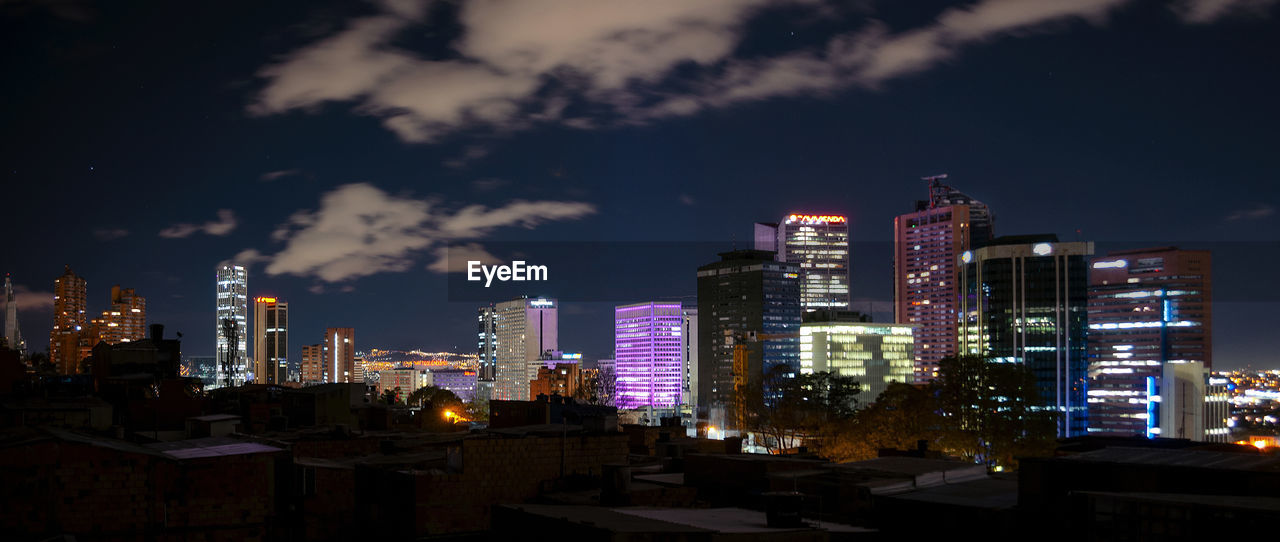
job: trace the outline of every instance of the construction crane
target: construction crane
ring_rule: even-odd
[[[725,330],[726,343],[733,346],[732,370],[734,386],[734,419],[736,423],[736,428],[741,433],[746,426],[746,410],[748,389],[750,378],[748,344],[763,341],[791,338],[796,335],[784,334],[766,334],[755,331],[741,331]]]
[[[928,182],[929,194],[929,208],[935,208],[938,202],[945,200],[951,189],[951,187],[942,183],[941,181],[948,178],[948,174],[938,174],[929,176],[922,177],[921,180]]]

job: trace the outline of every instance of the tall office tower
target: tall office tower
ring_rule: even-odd
[[[342,383],[363,382],[363,372],[357,370],[355,358],[354,329],[349,328],[326,328],[323,350],[323,360],[325,382],[334,383]]]
[[[5,279],[6,312],[4,334],[7,346],[12,349],[18,350],[25,355],[26,349],[26,345],[21,333],[18,317],[18,306],[13,288],[8,274],[6,274]]]
[[[682,317],[681,350],[683,357],[683,364],[684,380],[682,388],[682,404],[697,406],[698,366],[698,311],[696,307],[682,307]]]
[[[288,380],[289,365],[287,360],[288,340],[288,304],[273,297],[256,297],[254,308],[254,355],[255,369],[254,374],[255,382],[267,384],[280,384]]]
[[[494,380],[497,349],[496,337],[494,325],[496,313],[494,306],[490,305],[478,308],[478,381],[490,381]]]
[[[86,325],[86,281],[72,272],[68,264],[64,269],[64,274],[55,280],[54,295],[54,321],[50,336],[50,362],[55,365],[60,374],[73,374],[77,372],[80,359],[80,336]]]
[[[874,402],[891,383],[910,383],[914,380],[913,326],[906,324],[889,324],[871,323],[856,313],[844,311],[819,311],[806,314],[800,329],[800,373],[827,372],[853,378],[861,385],[857,400],[860,407]]]
[[[755,250],[776,251],[775,260],[797,264],[801,272],[800,294],[802,307],[807,311],[820,310],[848,310],[850,305],[850,267],[849,228],[846,216],[803,214],[793,213],[788,215],[779,223],[755,223]]]
[[[1211,259],[1208,251],[1168,247],[1115,252],[1092,260],[1089,278],[1089,432],[1130,435],[1169,436],[1162,428],[1163,410],[1172,403],[1155,397],[1165,395],[1162,376],[1170,364],[1199,364],[1205,371],[1212,368],[1212,316]],[[1202,435],[1186,437],[1203,440]]]
[[[530,381],[537,377],[537,369],[545,363],[541,359],[543,351],[558,349],[558,316],[556,300],[541,298],[532,299],[523,297],[495,305],[494,330],[497,348],[494,362],[495,378],[492,398],[502,400],[529,400]]]
[[[625,410],[651,406],[657,408],[674,408],[679,404],[683,380],[682,329],[684,325],[680,302],[670,303],[647,302],[615,307],[615,346],[617,394],[616,406]]]
[[[721,261],[699,266],[697,275],[698,323],[698,394],[700,418],[710,420],[713,425],[736,429],[739,408],[737,383],[745,388],[760,383],[765,373],[778,365],[786,366],[792,374],[799,372],[799,331],[803,309],[800,304],[800,269],[797,264],[775,261],[772,251],[738,250],[719,254]],[[735,376],[735,346],[741,349],[743,370]]]
[[[114,285],[111,291],[110,308],[102,313],[100,318],[91,321],[91,343],[95,344],[100,341],[110,344],[138,341],[146,338],[146,301],[144,297],[136,295],[134,289],[121,289],[119,285]]]
[[[217,388],[243,385],[246,378],[248,352],[247,348],[248,338],[247,328],[248,320],[247,271],[242,265],[223,265],[218,268],[216,275],[216,319],[215,323],[216,355],[218,361]]]
[[[302,345],[300,370],[301,376],[301,382],[305,384],[315,384],[328,382],[326,367],[324,363],[324,344]]]
[[[916,211],[894,218],[894,290],[896,323],[915,325],[915,381],[923,384],[938,376],[938,361],[958,355],[957,309],[961,295],[958,280],[959,255],[988,241],[993,231],[990,212],[984,204],[939,182],[944,176],[929,177],[930,200],[917,202]]]
[[[961,353],[983,356],[991,362],[1024,364],[1032,373],[1043,405],[1058,414],[1058,435],[1063,438],[1086,433],[1088,413],[1085,395],[1088,362],[1086,352],[1088,258],[1093,252],[1093,242],[1058,242],[1055,235],[997,237],[981,248],[962,253],[960,279],[964,296],[961,301],[960,347]]]

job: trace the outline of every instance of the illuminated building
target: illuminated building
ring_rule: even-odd
[[[1205,440],[1206,434],[1193,435],[1164,425],[1164,420],[1169,419],[1170,389],[1161,379],[1169,371],[1179,375],[1178,389],[1189,389],[1199,397],[1214,397],[1203,390],[1207,376],[1201,373],[1212,369],[1212,297],[1210,252],[1201,250],[1181,250],[1170,247],[1114,252],[1092,259],[1089,277],[1089,383],[1090,433],[1156,436],[1170,436],[1170,430],[1186,439]],[[1219,421],[1196,420],[1206,430],[1220,426]],[[1225,432],[1220,430],[1212,436],[1220,441],[1226,441]],[[1187,410],[1188,401],[1177,402],[1180,412]],[[1185,428],[1185,415],[1179,413],[1179,427]],[[1187,381],[1201,379],[1195,387],[1188,388]],[[1189,363],[1199,368],[1170,366]],[[1195,372],[1199,376],[1192,378],[1185,371]]]
[[[541,360],[543,352],[558,349],[558,331],[557,302],[551,299],[522,297],[495,305],[494,334],[496,338],[497,352],[494,359],[495,379],[492,398],[502,400],[529,400],[529,382],[537,377],[537,368],[545,364]]]
[[[377,378],[376,392],[380,396],[387,390],[397,390],[397,400],[401,402],[405,401],[408,395],[420,388],[431,385],[431,373],[427,371],[421,371],[411,368],[397,368],[399,369],[382,370],[377,372]]]
[[[801,305],[807,311],[825,309],[848,310],[850,302],[850,269],[849,226],[846,216],[793,213],[788,215],[779,223],[756,223],[755,228],[755,250],[775,251],[777,261],[793,263],[800,267],[801,277],[800,287]]]
[[[930,200],[918,201],[914,212],[894,217],[894,305],[896,323],[915,325],[915,382],[922,383],[930,381],[937,376],[939,360],[958,355],[958,306],[961,293],[958,280],[960,254],[987,242],[991,237],[993,229],[990,213],[986,205],[939,182],[941,176],[930,179]]]
[[[280,384],[287,381],[289,368],[287,359],[288,343],[288,304],[273,297],[256,297],[254,307],[254,358],[255,368],[254,375],[256,383],[271,384]]]
[[[301,382],[305,384],[316,384],[328,382],[325,362],[324,349],[324,344],[302,345],[300,369],[301,375]]]
[[[247,332],[248,316],[247,271],[242,265],[223,265],[218,268],[216,275],[216,314],[215,331],[218,368],[216,387],[238,386],[244,384],[246,378],[248,353],[247,348],[248,337]]]
[[[325,382],[332,383],[344,383],[361,382],[363,375],[358,373],[355,359],[354,328],[344,327],[346,328],[326,328],[323,346],[323,377]]]
[[[476,392],[478,371],[469,369],[444,369],[432,371],[434,385],[439,388],[451,391],[465,403],[469,403],[474,400]]]
[[[786,366],[792,375],[799,371],[799,331],[803,309],[800,305],[800,268],[797,264],[775,261],[773,252],[754,250],[739,250],[718,254],[722,260],[699,267],[697,272],[698,326],[698,396],[700,417],[719,427],[733,426],[724,413],[733,412],[736,406],[734,371],[734,344],[740,344],[744,350],[747,386],[760,383],[765,372],[779,365]]]
[[[102,313],[100,318],[90,321],[94,343],[101,341],[112,345],[127,342],[139,341],[146,338],[146,299],[137,295],[133,289],[122,289],[117,285],[112,287],[110,308]]]
[[[841,314],[825,311],[807,314],[800,328],[800,374],[826,372],[854,378],[861,386],[857,399],[859,407],[872,403],[892,383],[912,383],[914,376],[914,344],[911,324],[884,324],[865,322],[849,313]]]
[[[535,398],[539,395],[559,395],[563,397],[574,397],[582,383],[581,368],[581,363],[555,363],[549,366],[539,367],[535,379],[530,382],[530,397]]]
[[[657,408],[670,408],[679,405],[683,381],[682,330],[684,326],[681,303],[648,302],[615,307],[616,408],[632,409],[650,406]]]
[[[478,319],[477,350],[479,365],[479,380],[490,381],[494,379],[497,349],[497,340],[494,326],[496,313],[494,306],[491,304],[478,309]]]
[[[1087,257],[1094,253],[1091,242],[1058,242],[1055,235],[997,237],[981,248],[962,253],[960,279],[962,288],[960,342],[961,353],[981,356],[995,363],[1016,363],[1025,365],[1033,375],[1042,404],[1058,414],[1058,436],[1069,437],[1085,433],[1089,416],[1085,396],[1088,361],[1086,355]]]
[[[6,274],[4,287],[6,300],[6,311],[4,335],[8,348],[18,350],[25,357],[26,349],[26,345],[22,335],[18,319],[18,306],[9,275]]]
[[[60,374],[73,374],[78,372],[78,365],[81,360],[79,342],[86,323],[86,314],[87,288],[86,281],[72,272],[69,266],[65,266],[64,274],[55,280],[54,295],[54,321],[50,336],[50,363],[54,364]]]
[[[697,405],[698,369],[698,312],[696,307],[682,307],[682,314],[683,329],[681,335],[681,351],[683,356],[684,374],[684,380],[682,390],[682,403],[686,405]]]

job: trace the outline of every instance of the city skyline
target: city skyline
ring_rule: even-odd
[[[211,268],[232,260],[254,277],[248,295],[287,297],[298,313],[291,325],[306,335],[335,323],[360,328],[363,344],[470,351],[476,302],[450,301],[437,252],[443,241],[719,241],[723,250],[748,247],[753,223],[800,209],[849,217],[855,309],[890,321],[892,218],[912,211],[912,203],[925,197],[919,176],[950,173],[950,182],[991,206],[1005,234],[1056,233],[1063,239],[1098,242],[1099,252],[1171,245],[1215,254],[1215,368],[1280,366],[1264,340],[1280,312],[1280,299],[1251,271],[1275,264],[1276,198],[1265,189],[1271,173],[1265,160],[1277,141],[1267,122],[1276,115],[1275,9],[1234,9],[1201,13],[1122,1],[1028,11],[1009,20],[997,2],[836,8],[818,18],[810,8],[711,7],[689,15],[722,32],[678,31],[710,39],[721,46],[683,70],[684,49],[633,66],[646,72],[596,72],[590,60],[541,49],[552,64],[584,74],[604,87],[557,86],[534,96],[512,81],[491,81],[493,110],[460,97],[440,100],[440,131],[422,123],[427,105],[397,101],[422,89],[416,80],[397,80],[404,93],[372,93],[344,58],[331,59],[328,82],[307,77],[307,63],[327,44],[368,48],[394,62],[443,61],[453,47],[480,64],[509,68],[496,54],[461,45],[467,36],[487,34],[485,11],[408,13],[381,4],[332,5],[308,13],[274,7],[252,18],[202,12],[198,27],[179,32],[161,23],[178,8],[157,4],[145,17],[116,6],[89,9],[80,20],[49,10],[4,7],[5,65],[29,76],[12,81],[3,92],[15,106],[0,159],[12,198],[25,203],[0,221],[16,235],[0,270],[12,274],[25,339],[34,352],[52,325],[52,282],[67,263],[92,285],[125,284],[147,295],[148,320],[182,332],[189,355],[213,355],[215,339],[205,331],[213,302],[206,283]],[[564,304],[561,342],[597,357],[610,357],[609,310],[634,299]],[[841,64],[829,55],[852,37],[881,37],[866,54],[888,64],[910,34],[935,40],[917,64],[829,71]],[[713,79],[715,70],[764,69],[786,59],[813,68],[806,90],[793,79],[747,88],[741,80]],[[638,81],[637,86],[685,101],[625,109],[602,100],[605,81]],[[579,23],[592,29],[672,31],[669,20],[604,20]],[[714,255],[672,263],[671,297],[695,292],[690,272]],[[120,193],[165,198],[145,214],[99,205]],[[86,314],[100,314],[106,296],[89,293]],[[372,236],[371,245],[332,235],[341,229]],[[38,210],[55,207],[76,220],[45,220]],[[531,44],[553,42],[554,32],[532,29]],[[572,47],[587,47],[593,39],[588,31]],[[948,29],[966,20],[972,35]],[[380,217],[365,231],[358,216]],[[401,39],[422,29],[435,37]],[[82,32],[109,22],[111,31]],[[634,51],[630,42],[609,54]]]

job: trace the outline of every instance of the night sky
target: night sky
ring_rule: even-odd
[[[455,242],[506,259],[522,242],[535,257],[540,243],[635,243],[652,269],[643,285],[599,273],[588,300],[562,305],[560,345],[593,359],[612,355],[612,305],[694,294],[696,266],[716,260],[715,251],[749,246],[753,224],[800,210],[851,217],[855,307],[890,320],[892,220],[926,195],[921,176],[948,172],[950,184],[991,205],[998,234],[1056,233],[1064,240],[1097,240],[1101,250],[1171,245],[1215,251],[1215,368],[1280,367],[1273,336],[1280,323],[1277,151],[1280,146],[1280,10],[1274,1],[983,0],[962,4],[880,1],[837,2],[412,2],[174,2],[89,4],[0,0],[2,233],[0,267],[20,287],[21,324],[32,351],[48,348],[53,282],[67,263],[88,281],[91,316],[106,308],[112,284],[136,288],[148,301],[148,320],[182,332],[185,355],[213,355],[215,266],[230,259],[249,266],[250,295],[277,295],[291,303],[290,356],[321,339],[324,326],[353,326],[358,347],[473,350],[477,301],[458,299],[447,286],[444,246]],[[549,267],[591,265],[591,244]],[[573,296],[561,283],[529,294]]]

